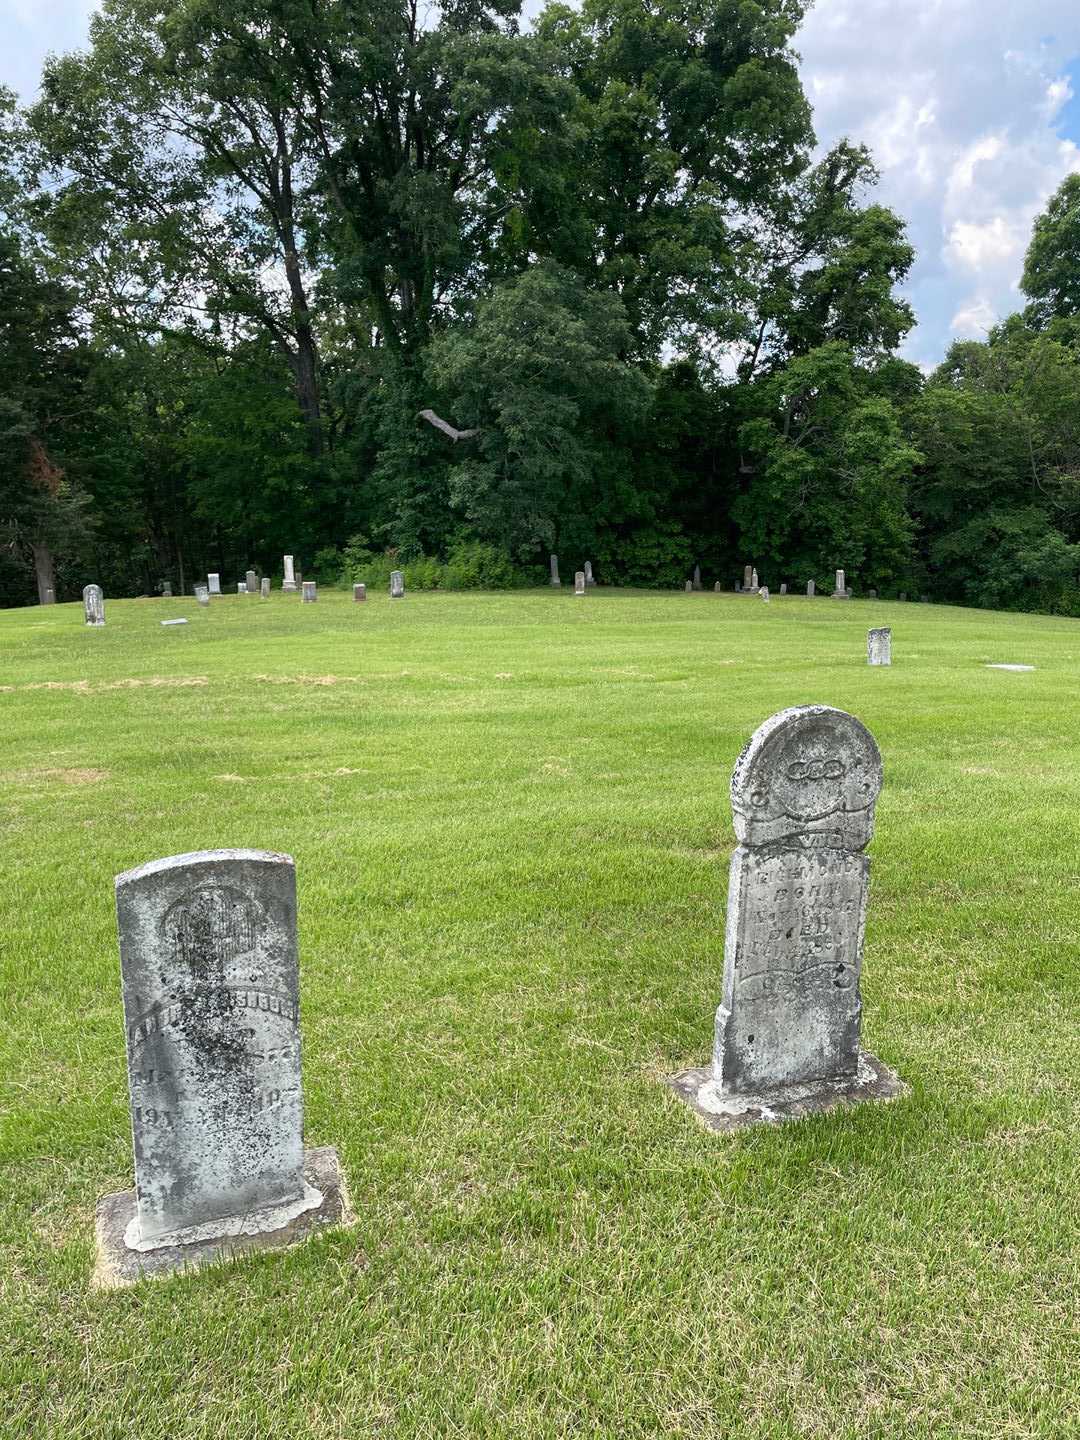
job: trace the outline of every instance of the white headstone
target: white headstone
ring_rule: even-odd
[[[196,585],[194,588],[195,597],[199,605],[204,606],[209,606],[209,592],[206,586],[200,585]]]
[[[208,591],[209,595],[221,595],[220,577],[218,573],[208,573]]]
[[[254,595],[258,593],[258,578],[257,574],[254,570],[250,569],[246,573],[246,580],[245,585],[247,593]]]
[[[94,583],[83,588],[83,596],[85,620],[86,625],[96,627],[103,626],[105,622],[104,598],[102,588]]]
[[[237,594],[247,594],[247,586],[246,582],[237,582]]]
[[[808,598],[813,598],[815,595],[815,581],[812,579],[807,582],[806,594]]]
[[[868,664],[872,666],[891,666],[891,627],[871,628],[867,634],[867,654]]]
[[[176,618],[174,619],[168,619],[160,621],[160,625],[166,627],[179,626],[186,625],[189,621],[185,618]]]
[[[290,593],[294,592],[298,589],[294,571],[294,558],[292,554],[283,556],[284,576],[282,590]]]
[[[691,593],[693,588],[692,583],[689,579],[685,583],[685,593]]]
[[[268,576],[262,576],[260,582],[260,594],[261,598],[269,598],[271,593],[271,578]]]
[[[172,584],[170,579],[163,582],[163,598],[173,598]]]
[[[391,598],[403,598],[405,594],[405,589],[403,572],[399,570],[395,570],[391,572],[390,581],[390,594]]]
[[[751,573],[751,588],[755,593],[760,589],[758,575],[755,567]]]
[[[848,593],[846,587],[844,570],[837,569],[835,579],[835,588],[833,598],[848,598]]]
[[[575,595],[585,596],[586,588],[586,579],[584,571],[575,572]]]
[[[751,588],[753,576],[753,569],[751,565],[745,565],[744,570],[742,588],[747,591]]]
[[[781,584],[779,592],[781,596],[786,596],[788,592],[788,588],[786,582]]]
[[[759,590],[760,597],[764,602],[768,603],[770,599],[770,594],[767,586],[762,586]]]

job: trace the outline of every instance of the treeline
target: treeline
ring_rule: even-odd
[[[752,560],[765,580],[825,584],[840,565],[858,589],[1080,615],[1080,177],[1070,177],[1037,224],[1022,282],[1029,306],[979,343],[958,343],[929,379],[896,355],[915,318],[897,292],[914,259],[901,219],[873,201],[874,169],[865,148],[845,140],[814,164],[814,134],[790,44],[803,12],[796,0],[586,0],[580,9],[552,2],[522,34],[516,0],[448,2],[424,23],[417,5],[370,0],[105,0],[86,52],[50,59],[32,107],[4,103],[0,145],[0,535],[6,550],[0,605],[29,604],[47,588],[72,599],[91,578],[113,595],[154,592],[166,578],[187,589],[206,572],[276,571],[286,550],[319,580],[379,578],[394,562],[433,586],[541,583],[552,550],[568,573],[589,558],[601,583],[678,587],[695,566],[727,587]]]

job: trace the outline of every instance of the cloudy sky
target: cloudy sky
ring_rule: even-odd
[[[938,362],[952,336],[978,337],[1022,302],[1017,286],[1032,219],[1067,172],[1080,170],[1080,13],[1074,0],[816,0],[798,39],[805,88],[813,105],[818,136],[825,145],[845,134],[870,145],[882,176],[880,197],[906,218],[918,255],[908,292],[920,321],[907,346],[907,355],[925,366]],[[94,0],[0,0],[0,82],[31,98],[44,54],[83,44]]]

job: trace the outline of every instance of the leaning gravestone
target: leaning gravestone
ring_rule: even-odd
[[[221,595],[220,576],[218,573],[208,573],[208,594],[212,596],[215,595]]]
[[[294,557],[286,554],[283,558],[284,577],[282,587],[283,592],[290,593],[295,593],[298,588],[297,582],[294,571]]]
[[[302,603],[315,603],[317,600],[317,586],[315,581],[302,581]]]
[[[94,1283],[111,1287],[244,1250],[289,1245],[326,1226],[351,1220],[336,1154],[331,1147],[304,1151],[298,1002],[299,984],[294,863],[287,855],[253,850],[221,850],[182,855],[155,861],[117,877],[116,890],[136,1183],[135,1190],[103,1197],[97,1211],[98,1259]]]
[[[196,585],[194,589],[195,598],[200,606],[209,606],[209,593],[206,586]]]
[[[712,1067],[677,1074],[669,1083],[713,1129],[723,1131],[826,1109],[844,1101],[894,1097],[904,1088],[894,1073],[859,1047],[861,1004],[859,987],[868,889],[869,859],[863,852],[873,833],[874,807],[882,782],[881,757],[873,737],[855,717],[829,706],[802,706],[777,713],[757,730],[736,763],[730,787],[737,846],[731,861],[726,922],[723,997],[717,1013]]]
[[[552,587],[560,587],[561,583],[558,570],[558,556],[552,553],[549,558],[550,572],[550,583]]]
[[[391,571],[390,582],[390,594],[391,598],[403,598],[405,594],[405,587],[403,573],[398,570]]]
[[[271,593],[271,578],[268,576],[262,576],[260,582],[260,589],[259,593],[261,598],[269,598]]]
[[[867,663],[872,666],[891,666],[891,627],[871,628],[867,633]]]
[[[103,592],[99,585],[92,584],[85,587],[83,591],[84,612],[86,625],[96,627],[105,626],[105,616]]]
[[[586,579],[584,571],[575,572],[575,595],[584,596],[586,592]]]
[[[258,591],[258,578],[257,574],[254,570],[250,569],[246,573],[246,592],[254,596]]]
[[[366,584],[354,584],[353,589],[353,596],[354,602],[361,603],[366,601]]]

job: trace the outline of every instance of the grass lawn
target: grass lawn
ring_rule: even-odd
[[[1080,1026],[1080,622],[878,602],[571,591],[516,594],[300,599],[106,602],[107,628],[90,631],[75,605],[0,613],[4,865],[0,954],[0,1436],[267,1440],[336,1437],[630,1437],[1003,1440],[1080,1435]],[[95,1197],[133,1183],[112,877],[150,858],[225,845],[285,850],[297,860],[307,1143],[337,1145],[360,1223],[294,1251],[104,1295],[89,1293]],[[863,978],[864,1042],[910,1084],[905,1098],[724,1138],[709,1134],[658,1080],[709,1058],[722,966],[733,760],[757,724],[778,708],[807,701],[848,708],[870,727],[884,755]],[[893,626],[893,667],[866,667],[865,631]],[[1032,663],[1034,674],[987,670],[987,661]]]

